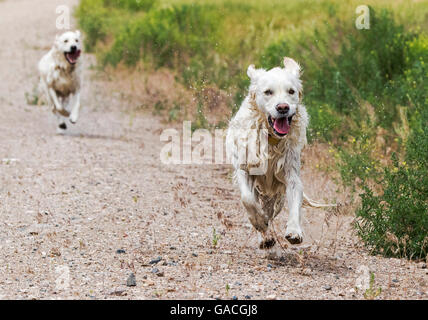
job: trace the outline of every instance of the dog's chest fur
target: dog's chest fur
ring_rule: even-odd
[[[268,148],[268,161],[267,170],[264,175],[254,175],[249,178],[253,180],[254,186],[257,190],[259,194],[268,196],[280,193],[285,193],[286,181],[284,166],[285,161],[286,161],[284,152],[284,145],[280,145],[278,149],[277,146],[269,145]]]
[[[58,96],[65,97],[69,96],[70,94],[74,94],[79,88],[79,81],[75,67],[62,68],[61,66],[57,66],[53,72],[52,77],[52,87],[56,92]]]

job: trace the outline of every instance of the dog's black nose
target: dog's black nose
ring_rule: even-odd
[[[70,47],[71,51],[73,52],[77,50],[77,47],[74,45]]]
[[[289,105],[284,103],[285,104],[279,104],[276,106],[276,110],[281,114],[284,114],[288,112],[290,108],[289,109]]]

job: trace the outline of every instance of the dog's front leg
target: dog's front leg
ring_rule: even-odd
[[[75,124],[77,121],[79,116],[80,106],[80,93],[78,92],[72,96],[70,103],[71,101],[71,113],[69,119],[71,123]]]
[[[54,104],[56,110],[61,112],[61,111],[65,110],[64,109],[58,98],[56,93],[54,89],[53,88],[49,88],[48,91],[50,97]]]
[[[241,193],[241,201],[245,208],[248,214],[249,219],[251,223],[261,236],[259,240],[259,247],[262,249],[269,249],[275,245],[275,240],[269,231],[269,227],[270,217],[265,214],[262,207],[259,202],[257,191],[253,188],[251,179],[246,171],[238,169],[236,175],[237,180]]]
[[[248,213],[250,221],[257,231],[263,232],[267,230],[268,224],[263,217],[261,205],[260,205],[252,187],[251,184],[248,173],[244,170],[238,169],[236,173],[236,176],[240,191],[241,191],[241,201]]]
[[[289,217],[286,230],[286,239],[292,244],[300,244],[303,240],[303,232],[301,226],[301,210],[303,191],[303,187],[299,175],[299,169],[291,169],[288,176],[288,181],[286,194],[289,210]]]

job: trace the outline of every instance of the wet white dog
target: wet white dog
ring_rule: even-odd
[[[38,65],[40,76],[40,88],[44,93],[48,103],[53,109],[54,114],[58,117],[58,131],[62,132],[67,129],[66,121],[67,117],[72,124],[76,123],[79,117],[80,103],[81,73],[80,63],[81,47],[80,31],[72,32],[70,31],[56,37],[53,47],[40,61]]]
[[[249,215],[249,220],[262,237],[259,248],[268,249],[275,245],[275,239],[270,228],[271,222],[282,209],[287,198],[289,217],[285,234],[286,239],[293,244],[300,244],[303,240],[303,231],[301,225],[301,209],[303,197],[303,189],[300,177],[300,161],[301,151],[306,143],[306,130],[308,123],[308,117],[306,109],[302,102],[302,83],[300,79],[300,66],[293,59],[285,57],[284,62],[284,68],[277,67],[267,71],[263,69],[256,69],[253,65],[249,66],[247,73],[251,81],[248,95],[243,102],[239,110],[230,122],[226,139],[226,153],[235,170],[235,179],[240,188],[241,200]]]

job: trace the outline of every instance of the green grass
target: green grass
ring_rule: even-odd
[[[420,258],[426,255],[426,238],[428,207],[427,180],[419,178],[426,173],[426,154],[420,150],[426,147],[428,116],[428,35],[422,30],[428,30],[428,1],[369,1],[371,26],[369,30],[355,29],[356,9],[360,1],[302,1],[210,0],[201,2],[193,0],[147,0],[137,3],[132,0],[82,0],[76,12],[79,23],[86,34],[86,49],[96,53],[101,66],[124,64],[130,68],[143,63],[147,69],[168,68],[185,87],[192,88],[197,106],[192,128],[222,126],[238,108],[244,97],[249,83],[246,73],[248,65],[254,63],[258,67],[270,68],[280,65],[284,56],[293,57],[303,65],[304,101],[311,119],[307,140],[330,143],[343,183],[352,186],[354,190],[363,190],[361,196],[362,203],[358,211],[360,236],[373,251],[385,254]],[[205,116],[206,107],[201,93],[205,87],[213,88],[227,96],[229,111],[214,125],[210,124]],[[155,112],[166,111],[170,121],[176,120],[181,107],[173,104],[170,110],[164,110],[161,102],[154,107]],[[388,238],[392,234],[400,243],[405,240],[406,248],[398,245],[391,250],[391,244],[380,240]],[[396,159],[391,158],[391,151],[395,151]],[[408,229],[407,224],[417,224]]]

